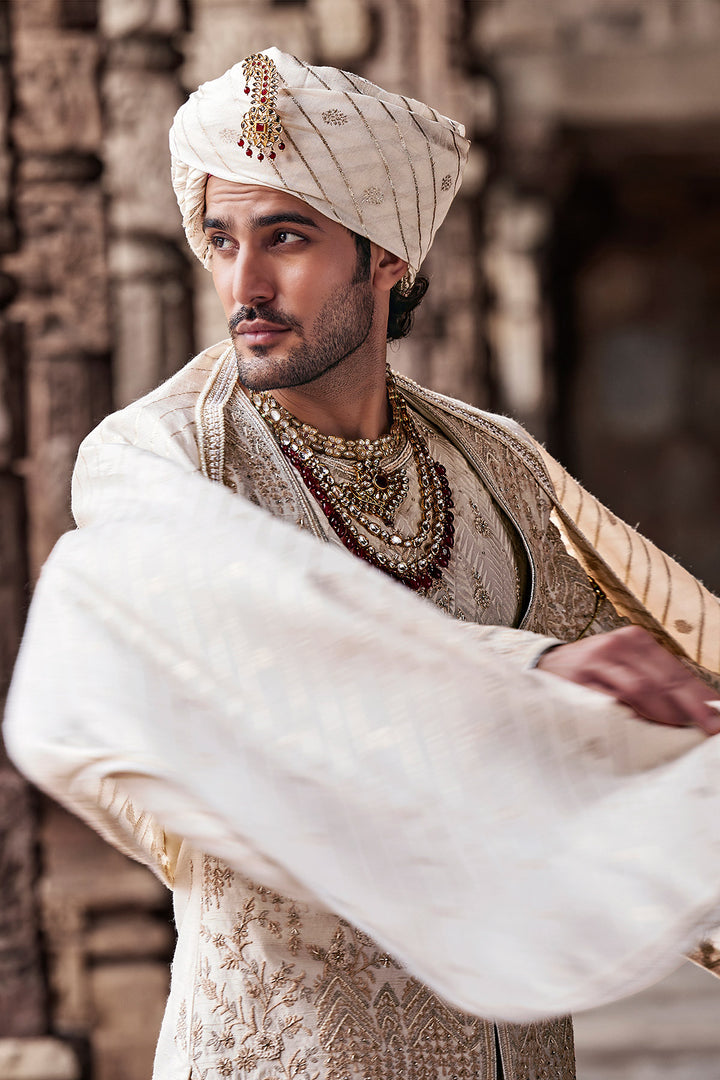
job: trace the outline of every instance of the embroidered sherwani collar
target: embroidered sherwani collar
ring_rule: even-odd
[[[584,567],[620,612],[646,628],[678,655],[687,655],[683,644],[644,607],[579,528],[558,498],[544,461],[535,445],[514,421],[487,413],[422,387],[409,378],[396,374],[397,386],[410,405],[446,436],[463,454],[471,467],[477,472],[516,529],[525,547],[530,569],[530,597],[520,626],[529,629],[534,629],[538,598],[538,577],[537,554],[529,540],[532,527],[529,522],[531,507],[511,506],[497,481],[499,454],[506,465],[501,471],[525,472],[527,480],[550,502]],[[233,347],[229,343],[220,352],[198,397],[195,417],[201,469],[209,479],[223,483],[229,422],[251,428],[255,445],[263,450],[261,455],[272,462],[275,486],[285,489],[285,499],[298,505],[305,525],[319,538],[325,538],[315,503],[277,446],[267,426],[262,422],[240,386]]]

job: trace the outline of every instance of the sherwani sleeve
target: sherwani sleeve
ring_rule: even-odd
[[[423,981],[468,1012],[522,1021],[586,1007],[635,991],[668,972],[716,916],[720,895],[720,742],[686,731],[648,728],[609,698],[531,668],[527,634],[517,638],[469,631],[341,550],[317,542],[177,463],[120,441],[97,450],[77,513],[84,527],[61,540],[40,579],[9,700],[6,737],[12,756],[28,775],[109,835],[115,828],[112,808],[128,800],[170,838],[181,838],[247,873],[325,904],[370,934]]]

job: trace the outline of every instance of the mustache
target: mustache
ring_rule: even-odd
[[[260,320],[297,330],[301,330],[302,326],[301,322],[292,315],[270,306],[264,306],[250,307],[242,306],[229,318],[228,325],[230,333],[234,334],[240,324]]]

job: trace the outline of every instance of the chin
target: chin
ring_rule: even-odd
[[[240,382],[248,389],[254,391],[270,390],[279,386],[282,379],[282,373],[285,366],[285,358],[280,358],[274,361],[266,359],[270,351],[267,347],[259,346],[251,356],[238,354],[237,348],[235,351]]]
[[[236,354],[240,382],[248,390],[257,392],[289,389],[313,383],[339,364],[346,357],[327,363],[307,362],[304,358],[284,357],[270,358],[271,349],[264,347],[257,347],[252,356]]]

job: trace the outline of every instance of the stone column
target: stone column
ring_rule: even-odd
[[[19,285],[11,310],[14,319],[22,325],[26,346],[28,527],[30,568],[33,579],[59,535],[70,527],[69,482],[78,443],[110,407],[110,344],[108,320],[105,221],[100,175],[101,117],[97,72],[101,60],[94,3],[63,3],[58,0],[14,1],[9,8],[13,23],[15,109],[12,130],[16,151],[18,247],[7,262]]]
[[[186,26],[183,0],[165,0],[151,4],[132,4],[124,0],[100,0],[100,26],[106,43],[106,62],[101,82],[104,111],[103,152],[105,189],[109,197],[109,252],[111,312],[114,339],[113,376],[114,406],[121,407],[150,390],[183,365],[194,354],[190,259],[171,185],[168,131],[175,112],[184,98],[177,71],[182,58],[178,48]]]
[[[35,875],[35,812],[29,788],[12,769],[0,747],[0,1062],[7,1039],[40,1035],[45,1029],[45,1002],[34,891]],[[8,310],[17,284],[9,274],[0,270],[0,709],[6,694],[24,619],[26,602],[25,487],[22,472],[26,449],[25,414],[25,385],[21,331]],[[0,263],[4,262],[15,247],[16,237],[13,226],[12,155],[8,128],[12,102],[8,8],[0,5]]]
[[[28,586],[60,534],[72,525],[69,509],[70,474],[79,442],[113,405],[111,310],[108,297],[109,264],[119,232],[134,258],[132,272],[149,274],[162,300],[157,306],[159,333],[166,345],[155,367],[120,366],[127,395],[145,389],[190,355],[189,332],[177,339],[176,328],[189,325],[173,285],[173,265],[184,263],[170,240],[164,240],[171,261],[147,265],[146,240],[169,234],[169,227],[147,217],[151,200],[162,220],[163,202],[137,165],[159,154],[161,117],[138,148],[120,136],[137,117],[144,86],[154,109],[160,108],[153,81],[171,80],[176,60],[168,39],[183,23],[172,22],[163,41],[157,19],[173,12],[181,20],[183,5],[159,1],[150,5],[157,17],[153,26],[143,17],[145,4],[117,4],[114,13],[135,16],[135,24],[125,29],[102,11],[110,45],[102,37],[96,0],[17,0],[0,5],[0,16],[11,20],[14,239],[3,223],[9,214],[4,149],[9,95],[0,96],[0,326],[0,503],[3,543],[0,565],[0,673],[5,687],[21,627]],[[81,1072],[72,1046],[82,1046],[94,1080],[136,1080],[148,1076],[167,987],[170,940],[166,890],[144,869],[129,862],[53,804],[44,800],[38,828],[28,787],[0,763],[0,822],[5,840],[0,850],[0,1018],[0,1075],[6,1080],[29,1076],[76,1080]],[[51,1001],[46,1009],[33,915],[36,898],[42,914]],[[134,188],[123,188],[117,158],[123,154],[136,171]],[[116,355],[130,357],[130,327],[125,323]],[[7,47],[0,31],[0,90],[7,75]],[[110,113],[115,144],[103,140],[103,107]],[[36,844],[42,854],[42,876],[38,882],[31,856]],[[118,65],[126,77],[110,85]],[[124,284],[113,271],[113,289]],[[127,42],[135,29],[140,43]]]

